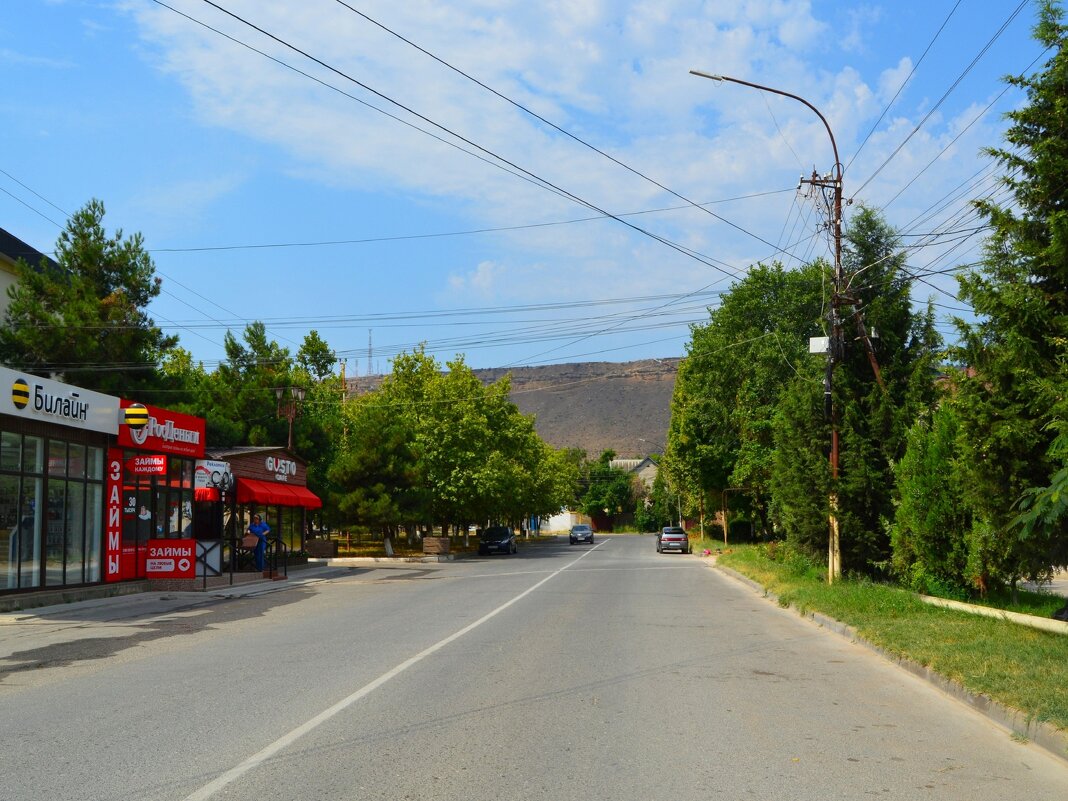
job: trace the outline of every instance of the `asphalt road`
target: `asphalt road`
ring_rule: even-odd
[[[600,538],[596,545],[520,547],[519,555],[390,569],[330,571],[328,580],[295,582],[269,593],[226,598],[179,595],[117,600],[0,619],[0,799],[138,799],[260,801],[267,799],[524,799],[701,800],[713,798],[806,801],[867,798],[990,801],[1068,798],[1068,767],[878,657],[771,604],[694,557],[656,554],[652,537]]]

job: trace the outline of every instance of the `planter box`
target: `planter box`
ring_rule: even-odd
[[[305,542],[305,549],[309,556],[317,558],[333,558],[338,556],[338,549],[339,543],[335,540],[310,539]]]
[[[448,554],[450,551],[450,540],[446,537],[423,537],[423,553],[432,555],[443,554]]]

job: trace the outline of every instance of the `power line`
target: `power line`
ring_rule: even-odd
[[[878,118],[867,133],[843,170],[843,174],[848,171],[853,162],[863,149],[876,129],[889,111],[920,66],[963,0],[958,0],[932,38],[921,56],[899,87]]]
[[[349,81],[411,115],[497,160],[525,174],[544,187],[615,220],[637,232],[656,240],[670,248],[693,258],[710,267],[731,277],[735,276],[718,265],[717,260],[702,256],[664,237],[647,230],[603,209],[598,206],[518,165],[500,155],[422,114],[311,54],[211,0],[201,1],[277,43]]]
[[[716,214],[704,206],[693,201],[570,132],[502,93],[429,51],[361,11],[356,9],[343,0],[335,0],[335,2],[451,70],[562,134],[675,197],[752,237],[766,244],[772,244],[757,235]]]
[[[660,242],[668,247],[692,258],[730,277],[737,277],[720,266],[725,263],[685,247],[662,236],[633,224],[530,171],[407,106],[278,36],[257,25],[211,0],[201,0],[206,4],[277,43],[349,81],[400,109],[474,148],[530,177],[539,185],[610,218],[639,233]],[[750,231],[726,219],[713,214],[718,219],[744,233],[774,248],[772,244]],[[165,7],[171,8],[159,0],[152,0]]]
[[[293,242],[244,244],[212,246],[198,246],[150,249],[152,253],[174,253],[269,249],[369,244],[464,236],[535,229],[611,219],[612,215],[600,214],[593,216],[544,222],[453,231],[346,239]],[[639,211],[617,213],[618,218],[690,209],[694,205],[709,205],[757,198],[794,191],[790,189],[771,190],[696,204],[656,208]]]
[[[851,199],[856,197],[898,154],[911,139],[934,114],[967,75],[1008,27],[1011,22],[1015,19],[1027,4],[1028,0],[1022,0],[1016,8],[987,43],[960,74],[949,88],[905,138],[874,172],[853,194]]]

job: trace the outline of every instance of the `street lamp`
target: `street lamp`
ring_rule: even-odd
[[[831,424],[830,468],[832,484],[829,499],[828,583],[832,582],[841,576],[841,560],[837,489],[839,454],[839,437],[832,392],[834,368],[842,356],[842,334],[840,309],[844,284],[841,255],[842,211],[842,182],[843,170],[834,136],[826,119],[818,109],[805,99],[781,90],[731,77],[690,70],[691,74],[712,80],[731,82],[794,99],[811,109],[822,121],[828,134],[834,154],[834,166],[830,174],[820,176],[813,170],[812,177],[801,182],[832,193],[831,205],[832,209],[831,229],[834,247],[833,284],[829,314],[830,332],[827,363],[824,384],[824,411]]]
[[[301,387],[290,387],[286,388],[278,387],[275,391],[277,403],[277,416],[288,420],[288,433],[287,450],[293,451],[293,421],[300,413],[300,405],[305,397],[306,390]],[[285,390],[288,389],[288,396]]]

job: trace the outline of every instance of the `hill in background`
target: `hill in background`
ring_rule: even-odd
[[[482,369],[474,371],[484,383],[491,383],[511,373],[511,399],[523,413],[535,415],[535,424],[539,435],[553,447],[577,447],[585,450],[589,458],[595,458],[606,449],[612,449],[622,458],[662,452],[666,440],[670,416],[670,405],[679,358],[669,358],[617,363],[604,362],[572,363],[547,366]],[[351,391],[365,392],[381,384],[382,376],[365,376],[347,381]]]

